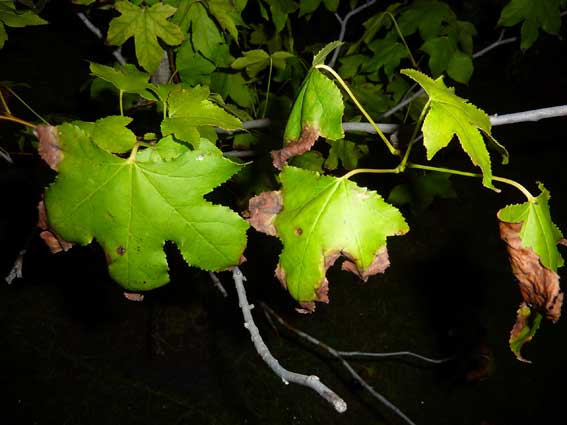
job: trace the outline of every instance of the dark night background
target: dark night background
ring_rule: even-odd
[[[309,389],[282,383],[257,356],[245,329],[229,274],[220,274],[230,296],[222,298],[203,272],[185,267],[174,249],[169,249],[172,283],[147,295],[143,303],[125,301],[120,288],[108,278],[103,254],[97,246],[77,247],[65,254],[51,255],[35,233],[36,207],[42,189],[53,177],[37,155],[14,155],[15,164],[0,161],[0,248],[0,276],[7,275],[19,250],[31,239],[24,263],[24,278],[8,285],[0,281],[0,411],[3,424],[347,424],[403,423],[356,385],[340,366],[317,350],[280,329],[274,333],[258,306],[254,311],[258,326],[274,355],[289,369],[316,375],[347,400],[350,409],[341,416]],[[567,324],[545,323],[524,353],[534,364],[519,363],[508,349],[508,337],[521,296],[509,268],[504,245],[498,238],[495,213],[507,203],[523,201],[516,192],[506,189],[499,196],[468,179],[454,179],[458,200],[438,201],[418,217],[405,211],[411,230],[407,236],[388,240],[392,265],[386,274],[362,284],[335,266],[329,273],[331,304],[319,306],[312,316],[296,315],[293,303],[272,276],[279,247],[273,240],[251,232],[244,266],[251,303],[267,302],[294,326],[341,350],[380,351],[410,350],[433,357],[456,355],[455,360],[441,367],[400,360],[357,361],[352,364],[374,388],[403,410],[417,424],[492,425],[567,422],[559,413],[565,398],[561,386],[567,377]],[[9,39],[0,53],[0,81],[26,82],[31,86],[17,90],[39,113],[94,119],[100,113],[80,88],[88,81],[88,61],[111,63],[110,51],[82,25],[67,2],[54,1],[42,15],[52,23],[48,26],[8,30]],[[469,86],[457,85],[456,92],[490,113],[505,114],[567,103],[567,45],[563,39],[542,34],[531,50],[521,52],[517,43],[501,47],[475,61],[475,73]],[[502,166],[494,160],[494,174],[517,179],[535,193],[537,181],[543,181],[551,193],[552,219],[567,232],[567,172],[564,166],[566,117],[494,128],[494,135],[511,153],[510,165]],[[452,1],[459,18],[472,21],[480,32],[474,48],[479,49],[499,37],[495,24],[504,1]],[[337,24],[331,19],[316,34],[309,25],[297,29],[299,36],[336,38]],[[462,169],[471,169],[465,154],[449,149],[439,160]],[[0,144],[10,144],[17,126],[0,123]],[[28,112],[14,103],[14,114],[32,119]],[[364,17],[351,23],[355,32]]]

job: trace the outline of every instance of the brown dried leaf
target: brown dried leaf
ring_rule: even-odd
[[[356,275],[365,282],[367,281],[369,277],[375,275],[379,273],[384,273],[386,269],[390,266],[389,256],[388,255],[387,248],[384,246],[377,252],[370,266],[365,270],[360,270],[352,259],[348,258],[344,261],[341,268],[343,270],[351,272]]]
[[[513,273],[518,280],[521,293],[526,304],[554,322],[560,318],[563,295],[560,290],[559,283],[559,277],[557,273],[545,267],[541,264],[539,256],[530,248],[523,247],[520,236],[520,231],[523,223],[511,223],[499,221],[499,225],[501,238],[507,245],[508,254]]]
[[[58,167],[63,155],[59,142],[59,133],[57,127],[48,125],[37,125],[34,131],[34,135],[40,140],[38,151],[41,157],[53,170],[58,171]]]
[[[38,221],[37,226],[41,229],[40,236],[53,254],[63,251],[67,251],[73,247],[73,244],[63,239],[50,229],[48,224],[47,213],[43,199],[38,203]]]
[[[271,192],[264,192],[254,197],[249,200],[249,208],[244,215],[248,221],[257,231],[273,236],[277,236],[277,232],[273,222],[275,218],[283,209],[281,191],[273,191]]]
[[[293,157],[304,153],[310,150],[316,141],[320,134],[318,129],[310,127],[306,127],[302,129],[301,137],[296,141],[288,144],[283,148],[279,150],[275,150],[271,152],[273,160],[273,164],[277,169],[282,170],[287,163],[288,160]]]

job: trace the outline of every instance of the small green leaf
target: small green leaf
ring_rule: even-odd
[[[243,56],[238,58],[231,64],[231,68],[239,70],[242,69],[246,69],[247,74],[251,77],[255,76],[269,65],[269,55],[266,51],[259,49],[248,51],[243,51],[242,54]]]
[[[398,41],[385,38],[387,39],[380,39],[373,42],[369,45],[370,50],[374,53],[374,56],[361,67],[364,72],[371,73],[377,72],[384,67],[384,71],[389,80],[391,80],[402,59],[407,58],[408,57],[408,53],[404,45]]]
[[[269,7],[272,19],[277,33],[282,31],[288,19],[288,14],[295,12],[298,7],[296,3],[292,0],[263,0],[264,3]]]
[[[168,100],[168,117],[163,120],[161,127],[163,135],[173,134],[181,140],[194,144],[199,142],[200,138],[198,127],[203,126],[212,126],[230,130],[234,130],[241,127],[241,121],[214,104],[208,99],[209,91],[206,87],[197,86],[189,89],[178,88],[171,93]]]
[[[14,1],[2,1],[0,4],[0,22],[9,27],[19,28],[29,26],[42,25],[49,23],[31,10],[20,10],[16,8]]]
[[[561,7],[564,2],[563,0],[541,0],[537,1],[529,0],[512,0],[503,8],[497,25],[508,26],[513,26],[523,21],[521,32],[521,48],[526,49],[530,47],[538,37],[540,28],[550,34],[558,34],[561,26]]]
[[[430,97],[430,108],[424,121],[422,128],[428,161],[432,159],[437,152],[448,145],[454,135],[456,134],[462,147],[473,163],[481,168],[483,175],[483,186],[493,189],[491,164],[488,151],[480,131],[484,133],[495,146],[500,149],[503,157],[503,163],[507,162],[508,156],[507,151],[491,137],[491,125],[488,115],[480,109],[454,94],[454,90],[446,87],[441,77],[435,80],[415,70],[406,69],[401,72],[421,85]]]
[[[312,66],[315,67],[318,65],[324,64],[325,61],[327,56],[333,51],[344,43],[341,41],[334,41],[329,43],[325,46],[319,51],[315,54],[312,62]]]
[[[397,209],[389,205],[376,193],[360,187],[348,180],[327,176],[322,176],[313,172],[287,166],[280,175],[282,186],[283,210],[276,217],[274,223],[279,237],[284,245],[279,260],[279,274],[291,294],[296,300],[305,302],[317,299],[317,290],[325,283],[325,275],[331,258],[336,259],[338,255],[344,255],[353,266],[349,269],[365,280],[377,271],[371,270],[377,256],[385,249],[387,236],[405,234],[409,229],[403,217]]]
[[[523,247],[532,249],[540,258],[541,264],[556,273],[559,267],[563,266],[564,261],[557,247],[558,242],[564,237],[558,227],[553,223],[550,214],[549,205],[550,193],[540,182],[539,186],[541,193],[535,198],[535,202],[527,202],[520,204],[510,205],[502,209],[498,213],[498,218],[503,221],[511,223],[522,223],[522,227],[520,233]]]
[[[226,99],[228,97],[234,101],[235,103],[244,108],[249,108],[256,103],[256,92],[250,88],[241,74],[237,73],[216,72],[212,75],[211,84],[211,89]]]
[[[359,160],[368,154],[369,150],[367,145],[355,143],[344,139],[333,141],[328,139],[328,142],[331,146],[327,160],[325,162],[325,167],[329,170],[333,170],[337,169],[340,161],[346,170],[351,170],[357,168]]]
[[[106,81],[111,83],[119,90],[130,93],[136,93],[144,96],[148,95],[146,91],[148,84],[149,74],[138,70],[133,64],[119,65],[112,67],[91,62],[90,65],[90,70],[93,75]]]
[[[322,136],[332,140],[337,140],[344,137],[344,132],[342,128],[342,118],[344,110],[344,105],[340,91],[332,81],[316,69],[312,69],[307,76],[292,108],[284,134],[284,141],[289,142],[298,141],[304,128],[315,128]]]
[[[454,80],[458,82],[464,83],[468,83],[472,75],[474,67],[471,55],[469,55],[457,49],[453,54],[448,64],[447,71],[448,75]]]
[[[320,173],[323,173],[323,164],[325,160],[323,156],[319,152],[315,151],[310,151],[295,157],[289,162],[291,166]]]
[[[180,44],[184,38],[183,34],[178,26],[167,19],[175,13],[176,9],[171,6],[159,3],[149,7],[139,7],[127,1],[117,1],[114,7],[122,14],[110,22],[108,33],[108,43],[112,45],[123,45],[130,37],[134,37],[136,56],[141,66],[152,74],[157,68],[163,56],[163,50],[158,41],[158,37],[166,44],[172,46]]]
[[[50,225],[65,240],[87,245],[95,238],[102,246],[108,259],[110,276],[127,289],[135,291],[152,289],[168,283],[168,266],[163,248],[165,241],[175,242],[187,264],[209,271],[218,271],[239,264],[246,242],[247,223],[227,207],[211,204],[202,197],[235,174],[242,167],[223,157],[219,150],[210,145],[204,150],[186,151],[172,160],[140,162],[115,156],[99,148],[83,130],[73,124],[64,124],[59,127],[59,146],[64,153],[57,179],[46,192],[45,199]]]
[[[440,34],[443,24],[455,19],[455,15],[446,3],[435,0],[416,0],[406,10],[402,12],[398,21],[399,26],[404,36],[408,36],[419,30],[420,35],[423,40],[427,40]]]
[[[91,134],[93,142],[106,151],[113,153],[124,153],[130,151],[133,147],[137,140],[135,134],[125,126],[131,123],[132,119],[131,117],[121,116],[107,116],[96,121]]]

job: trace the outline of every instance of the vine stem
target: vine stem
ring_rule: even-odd
[[[28,127],[34,129],[36,128],[36,125],[32,123],[14,116],[0,115],[0,120],[4,120],[14,122]]]
[[[253,305],[249,304],[243,282],[247,280],[238,267],[233,267],[232,272],[233,278],[236,288],[239,301],[239,305],[244,317],[244,327],[249,331],[253,343],[259,355],[263,359],[276,375],[280,377],[285,384],[294,383],[308,387],[314,390],[334,407],[337,412],[342,413],[347,410],[347,403],[333,391],[320,381],[319,377],[312,375],[305,375],[289,371],[281,366],[277,359],[275,359],[264,342],[254,321],[251,312]]]
[[[378,126],[363,107],[354,95],[353,93],[341,77],[332,68],[328,66],[323,64],[318,64],[315,68],[319,69],[323,69],[331,74],[335,79],[347,93],[352,100],[374,129],[379,136],[387,146],[391,154],[395,155],[399,155],[399,151],[395,148],[385,136]]]
[[[261,118],[264,119],[267,112],[269,98],[271,82],[273,63],[272,58],[270,55],[269,70],[268,81],[267,85],[267,89],[264,106]]]
[[[406,167],[410,168],[426,170],[471,177],[482,178],[482,174],[462,171],[439,167],[430,166],[412,163],[407,163]],[[530,202],[535,202],[535,198],[524,186],[517,182],[513,180],[504,177],[492,176],[492,180],[501,182],[512,186],[519,190],[527,199]]]

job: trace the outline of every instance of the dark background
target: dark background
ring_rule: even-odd
[[[43,186],[54,178],[36,155],[14,155],[15,164],[0,162],[0,220],[0,275],[7,275],[19,250],[31,240],[24,262],[24,279],[0,286],[0,410],[5,424],[304,424],[309,423],[346,424],[403,423],[353,382],[349,375],[321,352],[281,330],[274,333],[258,306],[253,312],[266,342],[283,365],[298,372],[315,374],[347,400],[350,409],[341,416],[309,389],[284,384],[261,362],[243,325],[229,274],[220,274],[230,296],[222,298],[205,273],[185,267],[173,247],[169,247],[172,283],[147,295],[143,304],[124,300],[121,289],[107,277],[105,259],[97,246],[77,247],[65,254],[50,255],[35,233],[36,208]],[[295,326],[337,349],[368,351],[410,350],[437,358],[455,354],[455,360],[441,367],[400,360],[360,361],[352,363],[368,382],[419,424],[495,425],[500,424],[567,423],[559,414],[565,392],[561,387],[566,378],[566,325],[545,323],[524,353],[534,364],[518,363],[506,344],[521,299],[507,262],[505,249],[497,234],[496,211],[511,202],[523,202],[518,193],[507,188],[499,196],[469,179],[453,179],[459,199],[436,202],[418,217],[404,210],[412,231],[402,238],[390,238],[389,247],[392,265],[386,274],[362,284],[336,267],[329,272],[331,304],[317,306],[316,314],[301,317],[272,275],[279,248],[276,241],[251,232],[244,271],[251,302],[265,301]],[[41,114],[73,115],[92,120],[99,113],[80,89],[88,79],[88,61],[111,63],[110,51],[83,27],[65,2],[45,11],[50,26],[9,31],[9,40],[0,54],[0,79],[29,83],[18,92]],[[469,86],[457,85],[457,93],[491,113],[503,114],[567,103],[566,42],[544,34],[532,48],[522,53],[516,43],[499,48],[475,61],[475,74]],[[509,149],[512,162],[507,166],[494,165],[494,174],[516,179],[536,193],[535,181],[544,181],[551,194],[552,217],[561,229],[567,229],[567,189],[564,165],[565,117],[493,129],[495,137]],[[472,20],[482,34],[477,40],[477,49],[497,38],[498,2],[452,2],[460,18]],[[450,149],[438,159],[457,168],[471,169],[465,154]],[[1,146],[12,143],[16,126],[0,123]],[[15,106],[14,113],[32,119],[23,108]],[[328,21],[329,41],[338,28]],[[297,30],[308,34],[310,26]]]

